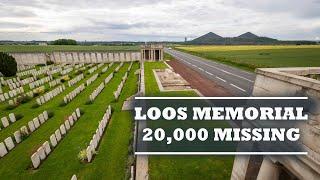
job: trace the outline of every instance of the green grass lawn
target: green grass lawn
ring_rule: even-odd
[[[230,179],[233,163],[234,156],[149,156],[149,177],[151,180],[156,179]],[[146,96],[198,96],[194,91],[186,91],[164,92],[160,92],[152,71],[152,69],[162,69],[167,67],[163,62],[145,62],[145,76],[146,92]]]
[[[320,66],[320,45],[302,46],[295,46],[290,46],[182,46],[176,47],[177,49],[202,57],[238,67],[248,70],[253,71],[257,68],[272,67],[313,67]]]
[[[0,45],[0,52],[44,52],[63,51],[107,51],[111,52],[116,51],[138,51],[140,50],[139,46],[92,46],[72,45],[50,45],[46,46],[32,45]]]
[[[70,179],[73,174],[77,175],[79,179],[125,179],[127,170],[129,144],[132,134],[133,122],[129,112],[121,111],[121,107],[124,100],[137,92],[137,83],[138,79],[134,72],[138,67],[138,63],[134,64],[131,70],[122,92],[118,101],[114,100],[113,93],[116,89],[128,67],[130,63],[126,63],[114,77],[92,104],[85,105],[89,96],[99,85],[120,63],[115,63],[107,72],[102,74],[78,96],[72,101],[65,106],[61,107],[59,105],[65,95],[77,87],[84,82],[94,74],[101,71],[106,65],[103,66],[91,75],[87,75],[83,80],[71,87],[66,87],[66,91],[57,96],[53,99],[40,107],[33,109],[31,107],[35,100],[22,105],[11,111],[6,111],[1,106],[1,117],[11,112],[25,115],[24,117],[6,128],[0,131],[0,142],[38,115],[41,111],[48,110],[54,112],[54,116],[42,125],[25,140],[20,143],[8,154],[4,157],[0,159],[0,169],[1,179]],[[78,106],[84,111],[84,113],[62,140],[37,170],[32,170],[30,157],[42,143],[49,140],[49,137],[60,125]],[[90,164],[82,163],[77,158],[79,152],[87,147],[106,109],[108,104],[111,104],[113,111],[112,117],[102,138],[98,149],[98,153]]]

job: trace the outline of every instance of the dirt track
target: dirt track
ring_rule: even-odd
[[[196,89],[201,92],[204,96],[233,96],[228,90],[220,86],[213,81],[210,80],[206,78],[201,74],[176,60],[172,60],[168,62],[167,62],[174,70],[176,72],[179,74],[187,81],[191,84],[192,88]]]

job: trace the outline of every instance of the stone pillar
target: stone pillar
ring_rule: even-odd
[[[243,156],[237,155],[239,156],[235,156],[231,177],[230,179],[233,180],[245,180],[246,174],[247,171],[250,158],[250,156]]]
[[[258,180],[275,180],[279,179],[279,175],[280,171],[277,165],[271,161],[268,157],[264,157],[264,159],[260,168],[259,173],[257,179]]]

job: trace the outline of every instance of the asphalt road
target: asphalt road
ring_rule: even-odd
[[[253,73],[247,72],[243,70],[236,68],[223,64],[202,58],[179,51],[171,49],[165,48],[165,52],[171,55],[176,59],[187,65],[193,69],[199,72],[211,80],[212,80],[221,86],[227,89],[236,96],[250,96],[253,88],[255,77],[256,75]]]

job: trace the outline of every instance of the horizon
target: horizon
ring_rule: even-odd
[[[3,41],[50,41],[63,38],[72,39],[79,41],[118,41],[137,42],[160,41],[183,42],[185,37],[191,40],[209,32],[213,32],[224,37],[235,37],[246,32],[251,32],[259,36],[272,38],[280,40],[304,40],[319,41],[320,37],[320,3],[313,0],[304,1],[301,7],[301,1],[295,0],[284,0],[280,2],[273,0],[268,0],[261,2],[241,2],[237,0],[229,0],[225,1],[219,0],[187,0],[181,1],[165,0],[160,2],[156,1],[138,0],[134,1],[122,0],[115,2],[105,2],[101,0],[95,0],[88,2],[84,0],[79,0],[75,5],[74,1],[67,0],[62,2],[53,0],[48,1],[40,0],[31,0],[27,2],[20,0],[4,0],[0,5],[0,39]]]

